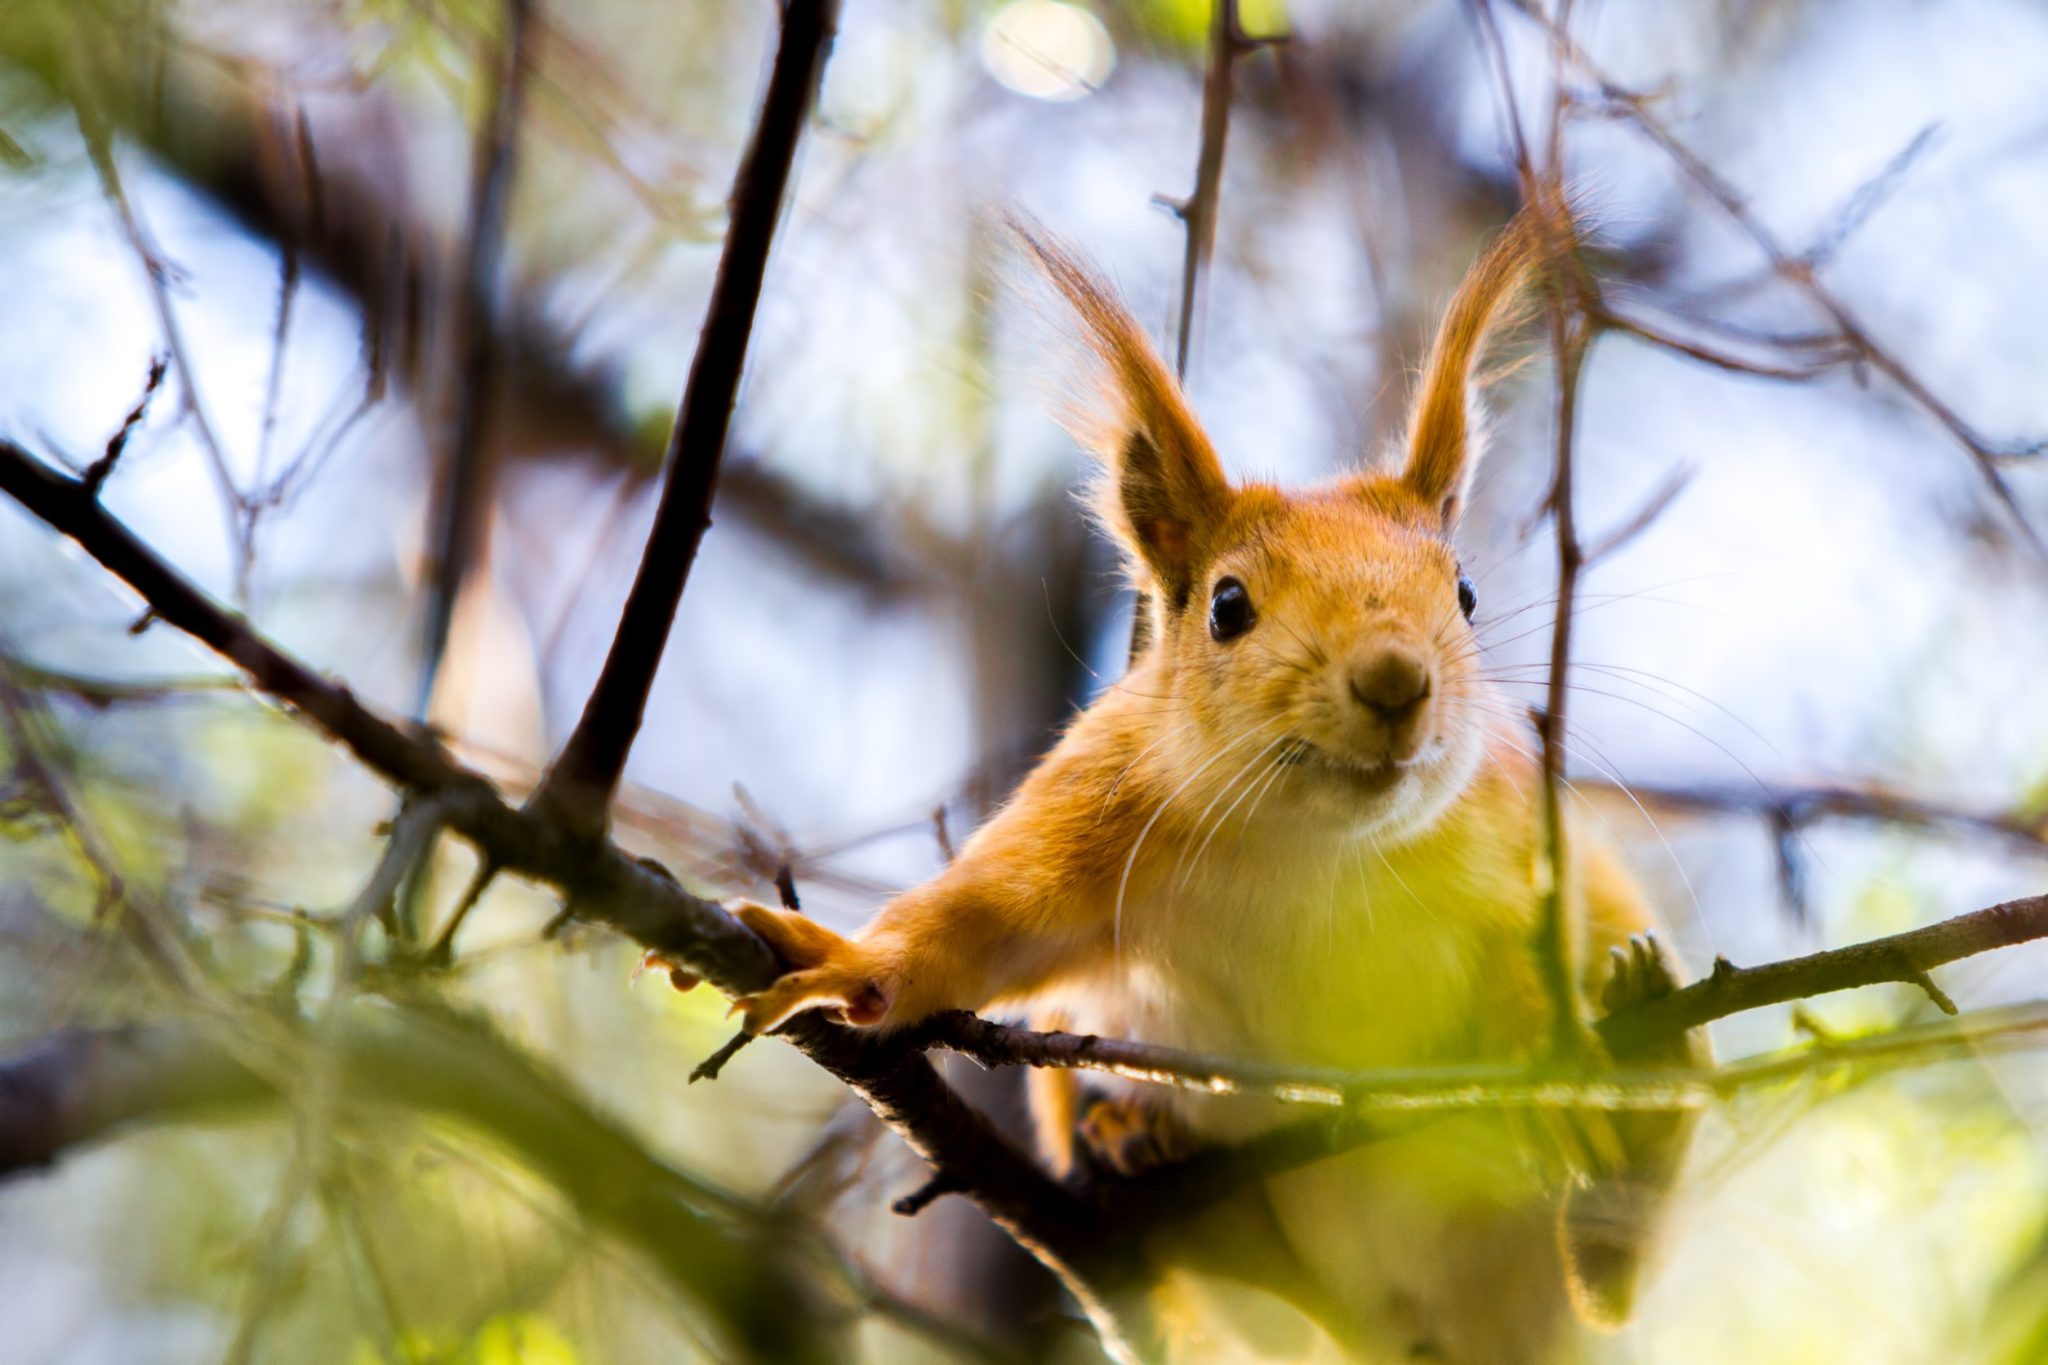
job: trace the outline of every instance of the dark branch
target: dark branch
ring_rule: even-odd
[[[772,241],[799,138],[820,82],[836,19],[835,0],[786,0],[777,54],[759,119],[736,177],[725,246],[665,460],[669,470],[643,556],[606,661],[576,727],[533,800],[587,831],[601,831],[643,713],[710,511]]]
[[[1180,307],[1176,337],[1176,377],[1186,380],[1202,282],[1214,250],[1220,207],[1223,168],[1231,117],[1234,62],[1256,45],[1242,31],[1237,0],[1214,0],[1200,118],[1201,128],[1194,188],[1184,201],[1157,196],[1183,223],[1184,239]],[[1141,592],[1134,603],[1129,657],[1133,662],[1143,651],[1151,634],[1149,599]]]
[[[1223,167],[1230,123],[1235,60],[1250,46],[1241,30],[1237,0],[1215,0],[1211,17],[1208,61],[1205,75],[1201,111],[1201,131],[1194,188],[1186,200],[1169,204],[1185,226],[1180,308],[1176,342],[1176,375],[1186,380],[1201,283],[1214,249],[1220,205]]]

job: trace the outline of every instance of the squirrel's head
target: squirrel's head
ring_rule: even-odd
[[[1269,810],[1313,811],[1368,828],[1411,828],[1429,821],[1472,779],[1486,743],[1470,618],[1476,601],[1451,540],[1478,453],[1471,391],[1475,361],[1531,264],[1540,234],[1525,215],[1492,244],[1457,291],[1430,351],[1398,468],[1359,473],[1304,491],[1230,482],[1168,369],[1113,294],[1072,253],[1026,229],[1022,235],[1048,276],[1078,315],[1104,381],[1075,432],[1103,463],[1095,507],[1124,550],[1150,619],[1150,639],[1131,684],[1156,694],[1164,727],[1157,750],[1174,775],[1229,797],[1258,787]]]

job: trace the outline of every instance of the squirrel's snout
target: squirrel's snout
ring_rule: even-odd
[[[1432,691],[1433,685],[1429,668],[1423,659],[1405,648],[1387,647],[1365,658],[1354,667],[1348,680],[1349,694],[1394,736],[1411,727]]]

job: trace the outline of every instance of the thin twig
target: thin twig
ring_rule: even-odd
[[[1269,39],[1252,40],[1242,31],[1237,0],[1213,0],[1200,118],[1200,131],[1194,187],[1185,200],[1155,195],[1155,201],[1173,213],[1184,226],[1184,243],[1179,311],[1175,348],[1175,374],[1182,382],[1186,381],[1200,296],[1217,237],[1225,153],[1231,121],[1233,76],[1236,60]],[[1150,637],[1149,603],[1142,593],[1134,604],[1130,658],[1135,661]]]
[[[172,302],[168,282],[173,268],[153,241],[125,187],[116,158],[112,134],[103,115],[89,99],[79,98],[73,109],[101,186],[141,267],[167,350],[179,372],[180,413],[191,422],[222,502],[230,542],[236,547],[236,600],[246,601],[252,554],[242,492],[236,483],[224,449],[204,403],[198,384],[198,377]]]
[[[2006,842],[2018,852],[2038,856],[2048,851],[2048,814],[2021,811],[1999,812],[1950,806],[1877,788],[1841,786],[1684,785],[1630,782],[1626,790],[1651,809],[1754,815],[1798,829],[1822,819],[1884,824],[1919,830],[1989,836]],[[1607,779],[1591,775],[1573,780],[1581,790],[1620,789]]]
[[[1746,357],[1687,338],[1640,317],[1628,315],[1607,305],[1596,308],[1596,316],[1602,325],[1721,370],[1768,379],[1795,382],[1811,380],[1847,359],[1847,354],[1838,349],[1825,351],[1809,359],[1783,364],[1778,364]]]
[[[500,366],[491,318],[502,279],[505,237],[515,176],[526,83],[533,63],[529,48],[535,0],[504,0],[502,40],[495,61],[482,73],[490,98],[474,154],[468,223],[450,334],[455,422],[437,497],[436,528],[416,714],[426,720],[464,582],[483,554],[490,494],[486,434],[492,417]]]
[[[83,471],[82,481],[87,488],[97,492],[114,471],[129,441],[144,419],[166,376],[170,359],[168,352],[153,357],[147,373],[143,392],[106,444],[102,455]]]
[[[1571,852],[1563,805],[1571,636],[1578,578],[1586,562],[1577,531],[1574,467],[1577,409],[1585,361],[1599,331],[1583,304],[1591,289],[1577,272],[1577,238],[1563,182],[1565,91],[1562,50],[1553,53],[1553,95],[1545,162],[1538,172],[1524,164],[1524,192],[1542,207],[1548,259],[1544,275],[1557,399],[1554,471],[1548,499],[1556,547],[1557,579],[1545,703],[1538,721],[1541,750],[1541,860],[1535,954],[1551,1012],[1551,1054],[1561,1060],[1577,1057],[1584,1048],[1584,1008],[1579,987],[1579,937],[1572,912]],[[1502,53],[1502,99],[1511,111],[1517,107]],[[1558,31],[1569,28],[1572,0],[1559,0]],[[1518,132],[1516,143],[1526,157],[1526,145]]]
[[[1183,222],[1185,233],[1179,316],[1176,339],[1176,376],[1186,381],[1202,279],[1214,251],[1220,206],[1223,168],[1230,123],[1235,60],[1250,48],[1240,27],[1237,0],[1214,0],[1211,16],[1208,55],[1201,109],[1201,128],[1194,188],[1185,200],[1160,200]]]
[[[452,963],[454,939],[465,921],[499,872],[499,868],[486,858],[478,864],[460,899],[450,914],[443,928],[423,960],[428,967],[443,968]]]
[[[630,750],[710,513],[765,271],[798,142],[819,85],[836,20],[836,0],[786,0],[776,56],[759,118],[735,180],[725,245],[665,459],[669,470],[646,546],[607,658],[572,734],[533,799],[540,808],[558,810],[572,827],[601,833]]]

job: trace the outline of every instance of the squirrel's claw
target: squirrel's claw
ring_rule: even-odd
[[[879,1024],[888,1012],[890,1000],[857,944],[797,912],[779,910],[748,901],[733,902],[728,908],[750,929],[762,937],[794,968],[762,991],[735,999],[731,1013],[743,1015],[743,1027],[753,1035],[773,1030],[795,1014],[814,1008],[832,1008],[846,1023],[863,1027]]]
[[[701,978],[687,968],[667,957],[658,950],[649,949],[645,952],[633,973],[633,980],[650,971],[661,971],[668,979],[673,989],[679,992],[686,992],[699,985]]]

